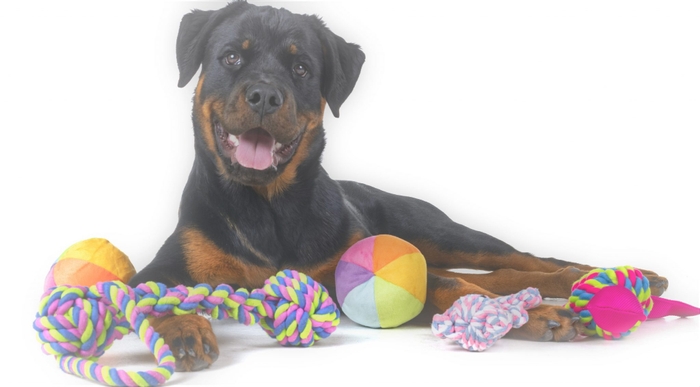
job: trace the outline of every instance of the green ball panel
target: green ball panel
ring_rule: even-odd
[[[390,328],[397,327],[414,318],[422,311],[425,304],[403,288],[393,284],[378,277],[374,277],[374,298],[378,315],[379,326],[382,328]]]

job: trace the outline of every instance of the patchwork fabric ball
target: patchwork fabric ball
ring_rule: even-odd
[[[107,240],[100,238],[91,238],[72,245],[62,253],[52,266],[45,280],[44,290],[61,285],[84,286],[91,286],[99,282],[116,281],[128,282],[135,273],[135,269],[127,256]]]
[[[337,266],[335,274],[337,296],[342,312],[356,323],[373,328],[390,328],[399,326],[417,316],[422,310],[426,301],[427,278],[427,268],[425,258],[417,248],[405,240],[389,235],[377,235],[358,241],[343,254]]]

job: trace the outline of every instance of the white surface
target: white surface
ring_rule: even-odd
[[[700,197],[698,140],[700,95],[700,7],[696,2],[594,1],[579,3],[553,1],[449,2],[385,2],[351,1],[278,3],[296,12],[320,14],[334,32],[362,46],[368,57],[355,92],[341,109],[341,118],[325,117],[328,143],[323,163],[334,178],[358,180],[386,190],[432,201],[459,222],[494,235],[527,252],[604,266],[628,264],[658,271],[670,279],[669,298],[700,305],[698,236],[700,232]],[[5,250],[6,303],[1,324],[8,341],[0,363],[23,379],[23,385],[66,385],[87,383],[62,373],[34,339],[31,327],[45,272],[60,253],[72,243],[93,236],[107,237],[129,255],[137,268],[143,268],[175,226],[180,193],[193,158],[190,105],[194,84],[178,90],[174,48],[179,19],[191,8],[216,9],[219,4],[174,1],[70,2],[15,2],[4,5],[1,29],[3,136],[0,151],[3,184],[0,222]],[[604,377],[609,386],[632,379],[636,385],[697,386],[697,349],[700,344],[700,318],[648,322],[624,341],[585,340],[564,345],[503,340],[483,354],[472,354],[431,336],[426,320],[396,330],[364,330],[345,320],[334,335],[310,349],[280,349],[256,327],[216,324],[222,356],[212,369],[194,374],[176,374],[168,385],[331,382],[343,385],[459,384],[584,385],[583,373]],[[116,344],[103,361],[142,369],[152,367],[145,349],[133,337]]]

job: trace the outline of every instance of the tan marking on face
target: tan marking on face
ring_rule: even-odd
[[[224,106],[224,102],[219,100],[214,97],[210,97],[205,99],[202,103],[195,103],[194,108],[195,117],[198,121],[201,132],[200,134],[205,143],[206,147],[210,154],[214,156],[215,164],[220,175],[228,175],[229,173],[226,167],[226,162],[219,154],[217,147],[217,140],[215,137],[215,132],[212,126],[212,112],[214,111],[220,114]]]
[[[321,99],[320,110],[319,117],[320,115],[321,119],[323,118],[325,110],[326,104],[326,99],[322,97]]]
[[[289,48],[289,53],[293,55],[296,55],[298,51],[297,45],[291,44]]]
[[[253,188],[257,193],[269,200],[280,194],[296,181],[297,174],[297,170],[300,164],[308,157],[310,145],[318,133],[318,126],[321,120],[313,116],[308,117],[302,116],[303,117],[300,121],[304,123],[308,122],[307,128],[299,144],[295,153],[285,167],[284,171],[271,183],[265,186],[257,186]]]
[[[248,50],[250,48],[250,44],[251,44],[250,40],[246,39],[242,44],[242,49],[244,50]]]
[[[202,90],[205,77],[205,74],[201,74],[196,88],[195,91],[195,104],[201,104],[201,92]]]
[[[235,256],[225,252],[199,230],[192,228],[185,228],[181,234],[181,241],[188,271],[194,281],[198,283],[207,283],[213,286],[224,283],[229,284],[235,284],[247,288],[254,288],[261,287],[265,280],[277,272],[274,268],[257,266],[244,262]]]
[[[322,97],[321,102],[320,113],[312,113],[300,114],[298,121],[300,128],[306,128],[306,132],[301,140],[297,150],[283,172],[270,184],[266,186],[257,186],[253,188],[257,193],[269,200],[277,196],[283,192],[292,184],[296,181],[297,169],[302,162],[307,158],[310,144],[312,143],[322,123],[324,110],[326,102]]]
[[[248,130],[259,127],[263,128],[272,134],[279,141],[285,143],[292,141],[299,133],[298,128],[304,128],[298,123],[296,112],[296,103],[294,99],[285,97],[283,104],[274,113],[261,115],[250,107],[245,97],[246,91],[242,84],[231,92],[232,98],[225,112],[223,110],[217,118],[221,119],[224,126],[231,132],[235,134],[241,134]]]

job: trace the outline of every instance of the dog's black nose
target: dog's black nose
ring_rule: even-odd
[[[246,101],[255,112],[263,114],[269,114],[274,112],[279,109],[283,102],[283,95],[280,90],[268,84],[259,83],[248,88],[246,95]]]

